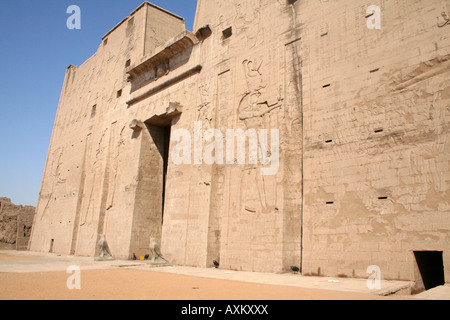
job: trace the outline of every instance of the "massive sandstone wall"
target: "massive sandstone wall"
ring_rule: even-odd
[[[237,35],[226,48],[216,46],[214,53],[218,58],[223,51],[223,61],[229,55],[238,61],[256,54],[261,60],[270,61],[272,81],[283,74],[285,80],[282,84],[285,116],[290,110],[289,105],[296,106],[303,116],[282,119],[292,138],[283,149],[302,153],[300,160],[282,153],[289,175],[301,174],[301,179],[291,179],[291,188],[284,186],[285,199],[300,205],[301,219],[291,221],[301,226],[302,270],[304,274],[366,277],[368,266],[377,265],[385,278],[415,279],[417,269],[413,251],[443,251],[444,266],[449,266],[449,141],[449,86],[450,58],[448,25],[442,12],[450,12],[449,3],[445,1],[384,1],[380,3],[369,1],[212,1],[200,0],[198,6],[196,28],[209,23],[220,30],[232,26]],[[274,226],[258,229],[259,222],[250,220],[252,227],[244,230],[245,221],[233,221],[231,230],[238,232],[222,245],[231,252],[230,243],[255,232],[282,231]],[[380,28],[368,28],[373,17],[367,10],[372,4],[380,8]],[[240,39],[245,52],[231,50]],[[238,255],[248,261],[245,248]],[[267,249],[268,244],[263,240],[259,244]],[[268,58],[268,52],[275,52]],[[234,77],[237,84],[240,77]]]
[[[449,147],[448,143],[449,103],[449,26],[438,27],[442,11],[450,11],[448,2],[439,0],[425,1],[396,0],[380,2],[381,29],[369,29],[367,25],[369,1],[199,0],[194,30],[188,33],[178,17],[145,4],[105,36],[98,52],[81,66],[68,68],[54,129],[30,249],[92,256],[98,254],[96,244],[100,234],[105,234],[113,255],[118,258],[148,253],[150,236],[161,241],[164,255],[175,265],[208,266],[217,259],[223,268],[272,272],[288,271],[291,265],[301,266],[303,274],[366,277],[367,266],[378,265],[384,278],[415,280],[416,267],[413,251],[430,250],[442,251],[448,279],[449,261]],[[175,164],[172,153],[181,141],[172,139],[166,151],[167,125],[173,134],[185,129],[195,140],[195,133],[215,129],[224,135],[228,129],[258,129],[279,130],[279,168],[274,175],[261,176],[261,164],[194,163],[195,149],[190,155],[191,163]],[[215,142],[200,139],[203,148],[220,145],[216,135]],[[152,18],[161,14],[161,20]]]
[[[116,257],[129,258],[136,189],[138,182],[138,171],[140,139],[133,139],[129,124],[133,118],[129,114],[126,102],[129,98],[131,85],[126,72],[129,65],[139,63],[145,54],[149,55],[158,46],[184,30],[184,20],[154,6],[143,4],[104,36],[96,53],[80,66],[68,66],[56,117],[35,220],[30,250],[49,251],[86,256],[93,256],[98,254],[97,242],[101,234],[106,234],[108,243]]]
[[[304,142],[303,273],[310,274],[354,276],[365,277],[368,265],[378,265],[384,278],[413,279],[416,268],[413,251],[443,251],[446,278],[449,279],[450,181],[450,108],[450,39],[449,26],[442,27],[441,12],[449,12],[450,4],[446,1],[397,1],[380,1],[381,17],[381,29],[369,29],[366,24],[366,9],[374,3],[370,1],[301,1],[296,8],[300,25],[303,87]]]
[[[301,149],[300,98],[296,89],[299,82],[299,68],[296,55],[286,44],[296,39],[292,29],[292,15],[290,7],[276,1],[199,1],[195,30],[208,25],[212,32],[211,36],[201,41],[192,52],[203,67],[197,79],[190,85],[194,100],[180,103],[186,108],[175,128],[192,128],[194,121],[203,121],[203,132],[209,129],[216,129],[224,135],[228,129],[241,130],[263,129],[279,131],[280,157],[279,167],[275,174],[265,176],[260,173],[261,165],[217,164],[211,166],[199,165],[172,166],[169,171],[166,199],[168,209],[164,216],[162,247],[174,263],[211,266],[213,260],[218,260],[223,268],[273,272],[289,271],[289,266],[299,264],[301,257]],[[190,190],[187,197],[178,191],[179,187],[183,190]]]
[[[260,3],[243,1],[237,5],[230,3],[222,12],[227,18],[213,17],[207,23],[212,33],[199,36],[186,32],[166,41],[164,45],[150,53],[139,48],[144,34],[142,24],[146,26],[143,10],[134,12],[134,28],[129,18],[116,27],[104,40],[97,53],[80,67],[71,66],[67,73],[56,120],[33,233],[31,249],[86,255],[96,255],[96,241],[103,232],[115,257],[122,257],[148,252],[149,237],[153,235],[161,240],[164,254],[173,263],[200,266],[210,265],[213,259],[220,260],[224,267],[250,270],[281,271],[300,261],[300,215],[301,197],[299,164],[301,145],[292,141],[301,141],[298,102],[295,82],[288,83],[293,96],[286,97],[284,85],[291,77],[298,78],[298,67],[286,53],[285,43],[290,41],[290,12],[285,5],[269,2],[263,4],[256,12],[252,7]],[[192,135],[195,121],[202,121],[203,132],[213,127],[225,133],[227,129],[279,129],[281,144],[285,145],[279,170],[274,176],[262,177],[258,166],[193,164],[177,165],[168,160],[164,217],[161,217],[160,173],[161,163],[157,133],[151,125],[154,115],[163,115],[171,105],[179,106],[183,114],[172,123],[172,132],[186,128]],[[280,15],[273,29],[266,27],[264,34],[258,31],[274,10]],[[261,110],[249,111],[249,93],[258,98]],[[131,131],[130,126],[136,120],[147,123],[143,131]],[[225,37],[222,32],[231,25],[233,29],[231,38]],[[236,10],[241,10],[246,15],[236,17]],[[177,26],[170,26],[176,35],[180,31]]]

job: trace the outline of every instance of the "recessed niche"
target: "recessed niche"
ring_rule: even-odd
[[[233,33],[232,32],[232,27],[230,27],[226,29],[222,32],[222,38],[223,40],[227,39],[231,37]]]
[[[95,116],[97,109],[97,104],[96,104],[92,106],[91,111],[91,117]]]

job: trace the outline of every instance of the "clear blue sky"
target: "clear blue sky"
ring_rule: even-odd
[[[52,130],[66,69],[70,64],[80,65],[96,52],[103,36],[118,23],[141,4],[144,0],[47,0],[34,1],[30,0],[0,0],[0,7],[0,174],[0,197],[9,197],[16,204],[36,206],[38,198]],[[187,29],[192,31],[196,8],[196,0],[152,0],[151,2],[185,18]],[[66,26],[66,22],[70,15],[65,12],[70,5],[78,5],[81,10],[81,30],[69,30]]]

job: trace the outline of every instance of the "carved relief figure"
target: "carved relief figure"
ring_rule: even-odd
[[[251,14],[246,14],[244,9],[242,11],[242,6],[239,2],[236,6],[236,12],[235,25],[237,29],[237,34],[244,34],[248,44],[249,48],[252,48],[263,43],[264,41],[264,35],[265,31],[263,26],[261,24],[261,17],[260,6],[255,6]]]
[[[51,190],[48,195],[48,199],[44,208],[42,214],[40,218],[42,220],[46,214],[50,206],[50,203],[55,200],[54,194],[59,184],[64,184],[67,180],[61,177],[62,170],[61,169],[62,163],[62,159],[64,152],[64,148],[58,148],[54,153],[52,159],[51,168],[51,175],[50,173],[51,180],[50,185],[51,183]]]
[[[239,105],[239,119],[244,121],[247,128],[258,128],[260,129],[265,127],[266,117],[270,112],[276,109],[281,108],[282,104],[282,98],[278,97],[276,102],[270,102],[262,98],[262,91],[266,86],[262,84],[262,75],[260,71],[262,63],[255,63],[250,60],[244,60],[243,64],[248,90],[244,92]]]
[[[198,120],[201,121],[205,120],[210,124],[213,118],[213,108],[211,107],[210,96],[209,92],[210,86],[209,84],[205,84],[199,87],[200,102],[201,102],[199,106],[198,107]]]
[[[262,61],[260,63],[247,59],[242,62],[248,90],[244,92],[238,108],[239,120],[243,121],[247,130],[252,129],[256,130],[263,129],[269,129],[270,125],[270,113],[274,110],[278,109],[282,107],[282,97],[277,97],[277,102],[270,102],[264,99],[262,91],[268,86],[263,83],[263,79],[261,71]],[[246,212],[255,213],[261,213],[274,212],[276,205],[276,193],[268,191],[275,182],[275,176],[262,176],[258,165],[249,164],[245,166],[241,184],[245,188],[241,192],[241,205]],[[261,146],[261,141],[259,138],[258,145],[259,153],[267,152],[266,147]]]
[[[120,158],[125,141],[123,135],[126,126],[123,126],[119,134],[118,140],[115,144],[115,150],[113,154],[112,164],[111,169],[111,191],[108,197],[107,205],[106,210],[110,210],[114,205],[114,201],[116,190],[116,186],[118,178],[120,171],[118,170],[120,162]]]
[[[90,185],[90,190],[89,195],[84,213],[80,221],[80,227],[82,227],[93,222],[95,218],[95,205],[96,197],[92,196],[99,191],[98,190],[99,177],[103,168],[102,161],[106,146],[105,137],[108,130],[109,129],[105,129],[102,133],[97,147],[95,151],[95,157],[92,162],[90,166],[90,173],[88,176],[91,180],[86,181],[86,185]]]

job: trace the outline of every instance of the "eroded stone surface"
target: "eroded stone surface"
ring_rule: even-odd
[[[368,278],[367,267],[379,265],[383,279],[416,280],[417,272],[413,251],[442,250],[447,280],[449,275],[449,226],[450,172],[449,168],[450,78],[449,25],[443,25],[441,13],[450,11],[449,3],[441,0],[421,1],[398,0],[381,3],[381,29],[368,29],[366,10],[372,3],[351,0],[329,1],[244,0],[240,1],[199,0],[194,30],[189,33],[180,18],[146,3],[105,36],[97,52],[82,65],[68,67],[56,119],[30,246],[32,250],[57,252],[85,256],[98,256],[98,238],[104,233],[113,257],[129,258],[149,253],[149,239],[156,238],[170,264],[210,267],[215,259],[225,269],[286,273],[293,266],[301,266],[303,274]],[[187,130],[195,143],[196,129],[204,133],[214,128],[224,135],[229,130],[279,130],[279,167],[274,175],[261,175],[262,163],[206,164],[192,151],[190,164],[174,164],[173,153],[180,141],[173,141],[174,133]],[[212,144],[203,140],[203,150]]]

